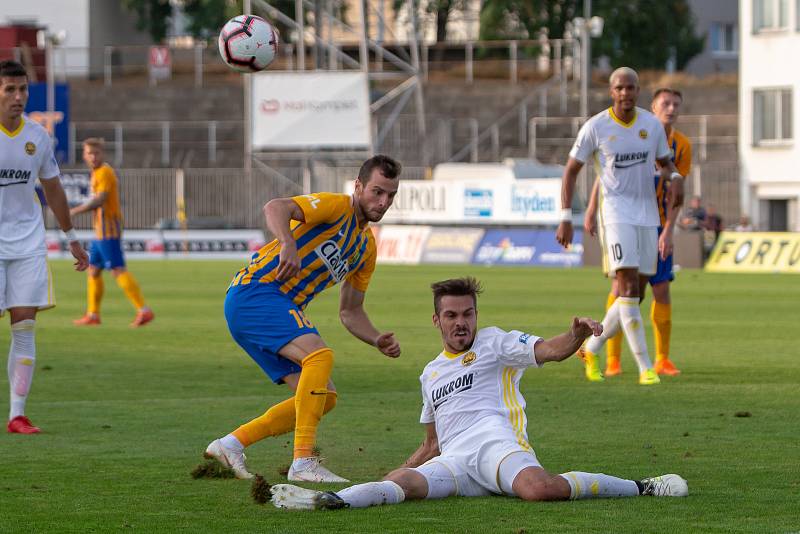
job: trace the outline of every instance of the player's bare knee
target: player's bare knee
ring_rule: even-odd
[[[391,472],[383,478],[387,480],[394,482],[399,485],[404,492],[406,500],[421,499],[426,499],[428,492],[428,488],[427,481],[423,475],[414,469],[406,468],[400,468]]]
[[[127,268],[123,267],[117,267],[112,269],[112,275],[116,278],[125,273]]]
[[[515,492],[520,499],[527,501],[541,501],[564,500],[569,499],[570,493],[569,485],[561,477],[549,476],[546,478],[538,478],[519,485],[519,487],[515,487]]]

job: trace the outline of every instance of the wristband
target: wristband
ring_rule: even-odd
[[[672,172],[671,176],[670,174],[670,179],[684,179],[684,178],[680,173],[676,172]]]
[[[571,209],[567,208],[560,210],[560,221],[564,222],[565,221],[572,222],[572,218],[573,214]]]
[[[65,237],[68,242],[77,242],[78,238],[76,233],[74,229],[69,229],[71,230],[65,231],[63,232]]]

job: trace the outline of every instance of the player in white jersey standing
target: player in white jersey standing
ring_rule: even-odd
[[[563,174],[561,201],[563,206],[571,206],[577,176],[584,164],[593,158],[601,186],[600,223],[603,228],[602,246],[609,263],[607,272],[615,274],[620,296],[608,310],[603,320],[604,334],[588,341],[582,351],[588,379],[595,381],[602,380],[597,363],[597,354],[607,339],[615,335],[621,327],[639,367],[639,384],[652,385],[660,382],[649,358],[639,304],[649,277],[656,273],[658,254],[665,258],[671,254],[672,243],[667,240],[659,241],[657,232],[660,222],[652,171],[657,162],[664,180],[671,180],[667,203],[675,209],[683,202],[683,178],[673,164],[664,128],[653,114],[636,106],[639,90],[638,74],[630,68],[622,67],[615,70],[609,78],[612,106],[588,120],[581,129],[573,146]],[[557,241],[566,248],[573,240],[572,211],[564,208],[556,235]]]
[[[519,391],[519,379],[526,368],[537,368],[550,361],[562,361],[575,352],[588,336],[602,334],[602,325],[588,318],[573,318],[569,331],[546,340],[520,331],[504,331],[494,326],[477,330],[477,296],[481,291],[480,284],[472,277],[442,281],[432,285],[434,297],[433,323],[441,332],[444,350],[426,366],[421,376],[423,406],[420,420],[427,428],[424,442],[402,467],[389,473],[383,481],[356,485],[333,493],[310,490],[287,484],[271,486],[272,500],[276,507],[294,509],[325,509],[399,503],[407,499],[434,499],[452,496],[486,496],[494,494],[513,496],[532,501],[580,499],[597,497],[658,496],[684,496],[689,493],[685,479],[673,474],[633,481],[602,474],[573,471],[554,476],[543,469],[528,441],[526,428],[525,401]]]
[[[40,431],[25,415],[25,406],[32,380],[36,357],[34,330],[37,311],[52,308],[54,304],[53,286],[46,260],[45,233],[41,208],[35,192],[35,181],[39,178],[46,198],[68,240],[70,251],[76,260],[75,268],[81,272],[88,267],[88,256],[79,243],[72,227],[67,200],[59,179],[60,172],[53,154],[52,142],[44,127],[22,116],[28,97],[28,83],[26,71],[22,65],[13,61],[1,61],[0,66],[0,315],[9,310],[12,336],[8,360],[8,374],[10,390],[10,411],[7,431],[11,433],[34,434]]]

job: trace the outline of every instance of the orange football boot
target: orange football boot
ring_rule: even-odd
[[[145,325],[150,322],[154,320],[154,313],[148,308],[142,308],[137,314],[134,320],[130,325],[130,327],[137,328]]]
[[[95,326],[101,324],[100,318],[98,314],[87,313],[79,319],[74,320],[73,324],[77,326]]]
[[[681,371],[675,367],[675,365],[668,358],[664,358],[656,361],[654,367],[655,372],[660,375],[664,375],[673,376],[679,375]]]

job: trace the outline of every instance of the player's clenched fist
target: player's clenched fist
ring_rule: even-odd
[[[387,332],[380,335],[376,340],[375,345],[381,352],[387,356],[394,358],[398,357],[401,352],[399,343],[395,338],[393,332]]]

